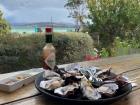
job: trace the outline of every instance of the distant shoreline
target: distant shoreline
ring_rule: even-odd
[[[19,26],[24,27],[36,27],[34,26],[43,27],[49,26],[58,27],[69,28],[73,28],[76,26],[72,23],[68,23],[58,22],[36,22],[32,23],[12,23],[11,26],[16,27],[21,27]]]
[[[35,31],[34,27],[32,26],[12,26],[11,28],[13,29],[11,30],[12,32],[25,33],[23,32],[30,33],[34,33]],[[71,28],[67,27],[69,28],[65,27],[54,27],[53,30],[55,32],[71,32],[75,31],[75,28]],[[44,33],[45,30],[45,27],[40,27]]]

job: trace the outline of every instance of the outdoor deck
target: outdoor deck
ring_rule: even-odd
[[[130,79],[131,80],[135,81],[138,85],[135,89],[134,87],[132,93],[130,93],[127,97],[123,98],[117,102],[116,102],[111,105],[139,105],[140,103],[140,67],[140,54],[134,54],[136,55],[131,55],[115,57],[103,59],[101,59],[97,61],[91,61],[81,62],[78,64],[85,66],[91,66],[89,65],[97,66],[103,68],[105,68],[111,66],[113,70],[113,72],[117,73],[117,74],[121,73],[125,73]],[[8,93],[0,92],[0,105],[2,104],[11,105],[60,105],[56,102],[53,102],[48,100],[41,95],[36,89],[34,85],[34,83],[31,84],[27,86],[22,87],[24,88],[19,89],[16,91],[12,93]],[[2,74],[0,75],[0,79],[2,79],[9,76],[16,74],[14,73],[10,73],[6,74]],[[62,65],[60,66],[64,66],[66,65]],[[18,71],[17,73],[19,73]]]

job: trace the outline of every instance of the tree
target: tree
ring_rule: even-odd
[[[84,20],[86,17],[86,12],[87,8],[85,0],[67,0],[67,2],[64,7],[66,7],[68,9],[69,13],[69,17],[73,18],[74,19],[75,19],[77,30],[78,32],[80,28],[81,31],[83,29],[85,25]]]
[[[3,14],[0,9],[0,35],[4,35],[10,32],[10,26],[7,22],[3,17]]]
[[[96,32],[100,33],[99,34],[101,45],[103,47],[111,47],[115,37],[118,36],[122,39],[130,38],[135,37],[136,34],[135,33],[138,28],[140,28],[140,0],[87,0],[88,6],[90,12],[89,16],[90,20],[91,18],[92,24],[89,25],[90,31],[91,33]]]

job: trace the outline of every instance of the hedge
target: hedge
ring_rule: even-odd
[[[0,73],[3,73],[15,71],[28,69],[33,68],[40,67],[42,66],[41,61],[41,55],[42,49],[45,44],[45,39],[44,34],[29,34],[31,35],[19,36],[15,35],[0,36]],[[57,64],[71,63],[72,62],[83,61],[86,54],[90,53],[93,47],[93,41],[91,37],[87,34],[83,33],[77,33],[72,32],[68,33],[54,33],[54,41],[53,43],[56,48],[56,58]]]

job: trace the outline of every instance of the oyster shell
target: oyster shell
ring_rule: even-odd
[[[79,64],[75,63],[71,64],[70,64],[65,67],[65,70],[68,71],[75,70],[79,70],[80,66]]]
[[[85,68],[87,67],[83,68],[82,66],[80,69],[79,67],[79,72],[81,72],[81,74],[85,75],[87,78],[94,77],[96,73],[99,69],[100,68],[94,67]]]
[[[128,83],[129,83],[129,80],[121,74],[119,75],[117,75],[115,79],[116,83],[120,86],[118,87],[122,87]]]
[[[85,87],[85,89],[83,91],[83,96],[84,96],[89,99],[92,100],[97,100],[101,98],[101,94],[97,91],[98,90],[91,87],[87,86],[89,87]]]
[[[57,69],[57,73],[61,75],[61,77],[65,79],[66,78],[72,76],[81,76],[81,74],[78,69],[79,66],[76,64],[71,64],[73,65],[69,65],[64,68],[62,68],[58,70]]]
[[[103,80],[100,78],[90,77],[89,79],[91,82],[93,86],[98,87],[102,85],[103,84]]]
[[[96,75],[97,77],[102,74],[110,73],[110,72],[112,68],[110,66],[108,69],[104,69],[97,72]]]
[[[64,82],[64,80],[60,79],[62,80],[58,80],[52,79],[54,80],[41,81],[40,83],[40,87],[47,90],[53,90],[57,88],[61,87]]]
[[[54,92],[55,93],[62,96],[69,96],[70,93],[74,94],[74,90],[79,88],[79,85],[77,83],[73,83],[73,84],[62,87],[55,89]]]
[[[70,77],[65,78],[65,83],[64,81],[65,85],[67,85],[75,83],[79,83],[80,82],[82,77],[77,76],[79,77],[74,76],[70,76]]]
[[[60,79],[60,75],[57,73],[53,71],[49,70],[45,70],[44,75],[43,73],[43,78],[51,80],[51,79],[55,77],[59,77]]]
[[[97,89],[99,93],[100,93],[106,96],[110,96],[114,95],[117,90],[118,89],[119,89],[118,85],[114,83],[108,83],[110,84],[105,84],[100,87]]]
[[[94,88],[92,86],[88,81],[86,78],[83,78],[81,82],[81,85],[80,86],[84,97],[85,97],[91,100],[97,100],[101,98],[101,94]]]
[[[81,76],[81,73],[77,71],[73,70],[72,71],[68,71],[64,74],[63,75],[64,79],[65,78],[73,76]]]
[[[111,72],[111,66],[110,68],[99,71],[96,73],[95,73],[94,77],[99,78],[101,78],[103,80],[108,80],[112,78],[111,74],[110,70]]]

